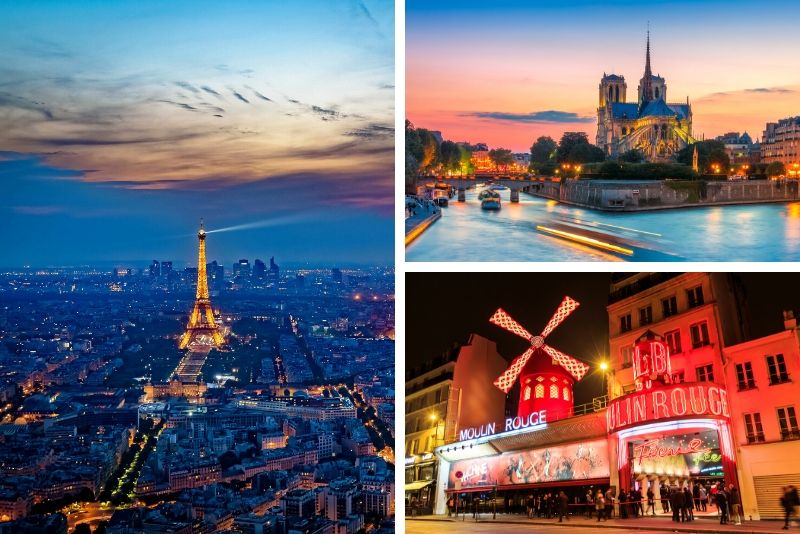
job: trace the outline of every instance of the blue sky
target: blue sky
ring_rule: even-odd
[[[7,193],[0,205],[3,241],[17,244],[0,254],[0,266],[45,265],[160,259],[192,261],[196,245],[191,237],[201,216],[210,229],[249,224],[250,229],[209,236],[209,256],[228,262],[240,257],[276,257],[285,261],[372,263],[392,261],[393,220],[394,6],[391,2],[365,1],[344,2],[54,2],[4,2],[0,8],[0,173]]]

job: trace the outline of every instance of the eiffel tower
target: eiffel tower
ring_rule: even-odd
[[[198,269],[196,295],[194,307],[188,322],[186,331],[181,338],[179,348],[184,349],[188,347],[192,350],[196,350],[200,352],[221,347],[224,341],[221,331],[215,321],[210,302],[207,279],[205,245],[206,234],[201,220],[198,236],[199,244]]]

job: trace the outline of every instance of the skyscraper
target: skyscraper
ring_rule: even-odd
[[[257,281],[264,281],[266,278],[266,266],[264,262],[259,259],[255,259],[253,270],[253,279]]]

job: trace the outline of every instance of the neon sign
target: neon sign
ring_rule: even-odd
[[[712,383],[703,382],[701,383],[682,383],[633,393],[610,401],[606,413],[607,430],[611,433],[635,425],[667,419],[702,416],[711,416],[719,418],[730,419],[730,413],[727,390]]]
[[[504,432],[509,432],[531,427],[534,427],[547,422],[546,410],[532,412],[525,416],[508,417],[505,421]],[[492,435],[496,434],[497,424],[493,422],[487,423],[478,427],[471,427],[460,430],[459,435],[460,441],[464,441]]]
[[[645,339],[634,346],[633,363],[634,378],[637,391],[644,389],[651,389],[653,381],[659,380],[664,383],[671,383],[671,364],[670,359],[669,346],[661,340],[644,338]]]
[[[665,457],[699,453],[710,454],[711,448],[701,448],[703,443],[701,439],[695,438],[689,441],[688,444],[684,445],[685,441],[681,439],[676,447],[670,446],[662,446],[661,440],[657,439],[647,441],[639,445],[635,445],[633,449],[633,458],[637,460],[640,466],[644,460],[652,458],[663,458]]]

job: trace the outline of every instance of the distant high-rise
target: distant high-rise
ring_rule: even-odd
[[[149,267],[149,275],[152,277],[156,277],[160,276],[161,271],[159,262],[157,260],[153,260],[153,261]]]
[[[338,268],[333,268],[332,271],[332,280],[335,282],[341,283],[343,280],[343,276],[341,270]]]
[[[162,261],[161,264],[160,275],[164,277],[169,277],[169,276],[172,272],[172,262],[170,261]]]
[[[224,266],[215,261],[207,264],[207,271],[209,288],[214,291],[221,291],[224,287]]]
[[[266,277],[266,265],[263,261],[259,259],[255,259],[253,270],[253,278],[256,280],[263,281]]]
[[[250,265],[249,260],[245,259],[240,259],[239,261],[233,264],[233,273],[234,277],[244,277],[246,278],[250,276]]]
[[[273,282],[277,283],[279,279],[279,266],[275,262],[274,256],[270,258],[270,270],[269,274],[270,278]]]

